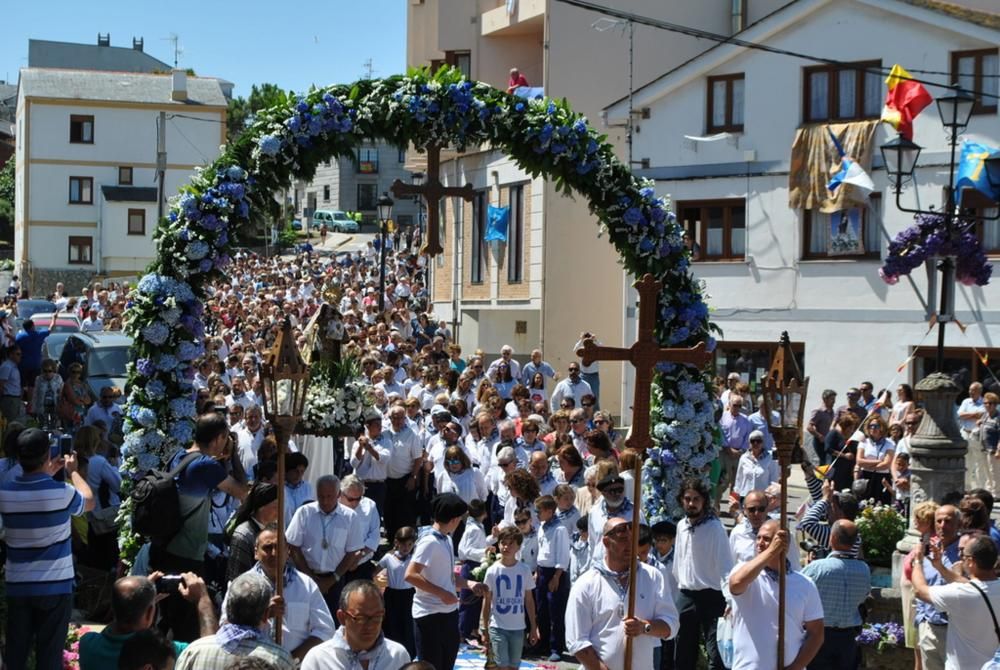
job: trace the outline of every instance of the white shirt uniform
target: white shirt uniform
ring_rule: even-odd
[[[592,562],[603,562],[605,551],[602,540],[604,526],[609,518],[623,518],[630,522],[633,514],[631,500],[626,496],[622,504],[615,511],[609,511],[602,496],[591,508],[588,515],[588,542],[590,546]],[[644,513],[640,507],[639,516],[641,525],[646,523]]]
[[[301,664],[301,670],[354,670],[362,667],[358,661],[359,654],[351,650],[346,640],[344,628],[340,627],[332,638],[309,650]],[[396,670],[411,661],[410,656],[403,645],[383,637],[372,650],[363,653],[362,657],[368,661],[367,670]]]
[[[741,595],[734,595],[729,592],[727,578],[724,592],[727,599],[732,603],[734,656],[732,670],[753,670],[775,667],[777,663],[777,651],[775,642],[778,632],[778,585],[777,572],[773,576],[763,571]],[[784,657],[787,662],[796,657],[805,638],[804,623],[823,618],[823,608],[816,586],[811,580],[797,572],[788,572],[786,578],[785,642]],[[679,540],[681,531],[679,526],[678,535]]]
[[[780,466],[774,458],[764,451],[758,460],[750,451],[746,451],[739,458],[733,490],[742,497],[754,490],[764,491],[770,484],[779,480],[780,476]]]
[[[388,588],[399,590],[413,589],[414,587],[405,580],[405,573],[412,557],[412,553],[401,559],[395,550],[386,553],[379,561],[378,565],[386,571],[388,579]]]
[[[568,653],[573,654],[591,646],[610,670],[622,670],[624,663],[625,635],[623,622],[627,604],[627,590],[612,582],[613,578],[592,567],[582,575],[572,586],[566,611],[566,645]],[[663,621],[670,626],[670,639],[676,635],[679,619],[673,595],[657,568],[639,563],[636,579],[635,616],[640,619]],[[633,668],[653,668],[653,650],[660,645],[659,639],[649,635],[641,635],[633,638]]]
[[[299,547],[302,552],[309,567],[313,572],[323,575],[334,572],[347,553],[361,549],[364,545],[365,530],[353,510],[338,504],[330,514],[323,513],[317,501],[305,504],[297,510],[286,532],[288,544]]]
[[[257,454],[260,446],[265,436],[265,431],[263,425],[255,432],[250,431],[245,425],[241,424],[239,428],[235,431],[238,438],[238,446],[240,453],[240,458],[245,472],[249,474],[253,472],[253,466],[258,463]]]
[[[365,482],[377,482],[384,481],[388,475],[389,462],[391,457],[390,443],[388,438],[384,432],[376,438],[370,439],[372,447],[380,457],[376,460],[367,450],[363,450],[361,459],[356,458],[355,453],[357,445],[352,445],[350,462],[355,474]]]
[[[458,547],[458,560],[465,561],[481,562],[484,557],[486,548],[490,545],[490,541],[481,523],[475,519],[469,518],[466,522],[466,526]]]
[[[729,536],[729,541],[733,556],[734,564],[750,560],[756,555],[756,534],[746,519],[735,525]],[[799,571],[801,564],[799,549],[796,543],[790,543],[788,548],[787,557],[793,570]],[[796,537],[795,523],[789,522],[789,537]]]
[[[282,618],[282,647],[290,652],[298,647],[309,637],[315,637],[321,640],[328,640],[333,636],[335,629],[334,620],[319,588],[309,576],[289,566],[286,572],[286,577],[284,586],[285,614]],[[222,606],[222,617],[219,623],[225,623],[226,600]],[[265,574],[258,562],[251,570]]]
[[[721,590],[723,581],[733,567],[733,559],[725,529],[721,521],[714,517],[693,528],[688,518],[682,519],[678,524],[674,552],[673,571],[680,590],[700,590],[704,589]]]
[[[363,545],[374,555],[379,545],[381,520],[375,502],[371,499],[367,497],[362,497],[354,511],[355,513],[355,519],[363,530]]]
[[[448,536],[438,531],[433,530],[418,540],[411,562],[424,566],[421,574],[431,583],[450,592],[455,592],[455,579],[452,541]],[[414,619],[433,614],[449,613],[458,610],[458,603],[446,605],[436,596],[424,590],[416,589],[413,600],[412,615]]]
[[[475,498],[485,502],[488,492],[487,486],[482,473],[478,469],[468,468],[459,473],[444,471],[438,472],[435,478],[438,494],[450,492],[458,495],[467,503],[471,503]]]
[[[593,395],[592,389],[588,382],[584,381],[581,376],[575,385],[568,376],[556,384],[550,399],[550,407],[552,412],[559,411],[562,398],[569,397],[574,398],[575,407],[579,408],[581,399],[585,395]]]
[[[950,584],[930,587],[931,603],[935,608],[948,614],[946,653],[946,670],[960,670],[980,668],[993,657],[998,645],[993,624],[982,595],[971,583],[952,583]],[[1000,616],[1000,581],[993,580],[986,582],[974,580],[975,585],[986,591],[993,608]]]
[[[391,428],[382,434],[386,435],[389,443],[390,455],[387,466],[387,476],[391,479],[397,479],[411,475],[413,468],[413,461],[421,456],[423,452],[422,439],[411,429],[404,427],[400,432],[394,432]]]
[[[556,518],[541,524],[537,533],[538,541],[537,565],[541,567],[561,569],[567,572],[569,568],[570,552],[570,539],[566,528]]]

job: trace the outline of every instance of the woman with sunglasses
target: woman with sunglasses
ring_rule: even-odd
[[[484,476],[480,470],[473,468],[470,460],[464,449],[457,445],[446,448],[444,459],[444,469],[438,471],[436,478],[437,490],[439,494],[448,492],[458,494],[467,504],[476,499],[485,501],[488,493],[487,487]]]
[[[742,454],[738,462],[734,486],[734,491],[738,495],[741,505],[745,496],[751,491],[756,490],[763,491],[772,483],[778,481],[780,473],[780,469],[778,464],[768,451],[764,449],[764,434],[758,430],[753,430],[749,436],[749,449]]]
[[[878,414],[867,418],[863,424],[867,438],[859,445],[854,478],[868,480],[865,497],[886,504],[891,504],[892,492],[883,485],[883,479],[891,480],[891,467],[895,450],[895,445],[888,436],[888,428],[886,423]]]

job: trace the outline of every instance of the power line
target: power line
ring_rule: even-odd
[[[177,131],[181,136],[202,158],[206,163],[210,163],[211,161],[200,149],[197,145],[192,142],[183,132],[178,125],[171,118],[170,123]]]
[[[209,119],[197,117],[192,116],[183,114],[170,114],[166,117],[169,119],[177,118],[181,118],[198,121],[220,124],[223,124],[227,122],[217,119]]]
[[[720,45],[728,44],[828,65],[851,68],[857,71],[882,75],[888,75],[892,69],[884,67],[862,66],[849,62],[797,52],[739,38],[734,35],[728,36],[641,15],[596,4],[587,0],[556,0],[559,2],[623,20],[658,29],[716,42]],[[1000,99],[1000,95],[983,92],[971,92],[959,86],[910,77],[910,81],[955,92],[973,93],[982,98]]]

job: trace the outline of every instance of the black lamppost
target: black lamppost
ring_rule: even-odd
[[[391,218],[394,201],[384,192],[382,197],[377,202],[377,212],[380,223],[380,266],[379,311],[380,313],[384,312],[385,288],[386,236],[388,224]]]
[[[420,233],[421,244],[424,239],[422,204],[422,196],[416,195],[414,198],[417,204],[418,208],[417,229]],[[426,175],[421,171],[417,171],[412,173],[411,174],[411,182],[413,186],[422,186]]]
[[[953,95],[939,97],[936,101],[942,124],[947,129],[950,152],[948,184],[942,209],[916,209],[903,206],[900,199],[903,184],[912,181],[921,147],[908,139],[898,136],[880,147],[886,170],[892,182],[897,208],[904,212],[942,217],[945,236],[953,242],[969,227],[955,225],[958,214],[959,204],[955,196],[956,149],[959,135],[968,125],[976,100],[964,90],[957,89]],[[945,324],[954,319],[953,291],[955,279],[956,260],[955,256],[945,256],[937,263],[937,269],[941,271],[940,304],[937,318],[939,330],[936,357],[936,372],[943,372],[945,333]],[[994,179],[1000,180],[1000,151],[986,159],[985,168],[989,182],[996,187],[1000,186]],[[963,214],[961,218],[978,221],[999,219],[1000,215],[990,217]]]

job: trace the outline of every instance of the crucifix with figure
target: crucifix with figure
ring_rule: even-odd
[[[591,338],[587,339],[576,352],[586,366],[596,361],[628,361],[635,367],[635,386],[632,413],[632,428],[624,446],[640,451],[643,459],[653,445],[650,427],[650,403],[651,387],[656,364],[662,362],[687,364],[702,369],[712,357],[702,342],[692,348],[667,348],[659,346],[655,334],[655,317],[662,283],[655,280],[651,274],[647,274],[634,284],[639,294],[638,340],[629,348],[620,348],[600,346]],[[634,475],[632,534],[632,549],[634,558],[638,551],[639,511],[641,503],[641,457],[637,462]],[[637,575],[637,563],[633,559],[630,563],[627,618],[633,617],[635,610],[635,590]],[[624,670],[631,670],[632,648],[632,637],[626,637]]]
[[[439,205],[442,197],[457,196],[471,202],[475,194],[472,184],[468,183],[460,187],[446,187],[439,180],[441,146],[429,143],[425,148],[427,158],[426,181],[421,185],[407,184],[398,179],[394,181],[390,189],[397,198],[414,195],[425,199],[427,208],[427,234],[420,253],[429,256],[437,256],[443,252],[439,237]]]

